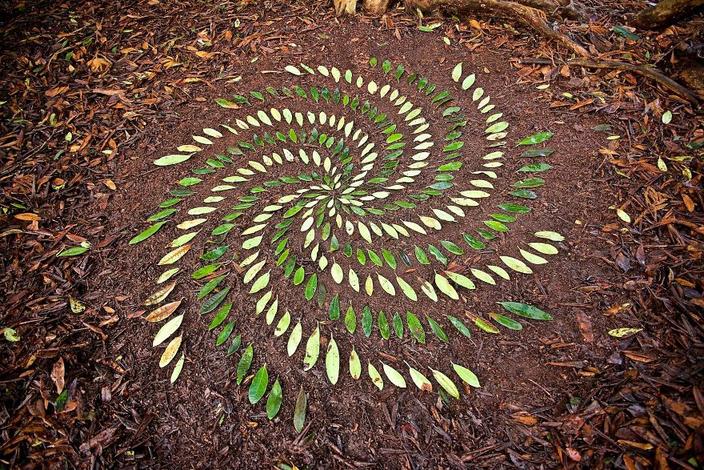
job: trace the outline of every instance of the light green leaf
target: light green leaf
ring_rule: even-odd
[[[178,330],[182,323],[184,317],[183,313],[173,318],[163,325],[159,330],[155,336],[153,342],[153,347],[160,345],[164,341],[169,338],[172,334]]]
[[[289,357],[293,355],[296,351],[301,341],[302,337],[302,326],[300,320],[293,329],[289,337],[287,345],[287,353]]]
[[[170,382],[171,384],[175,383],[178,378],[179,377],[183,367],[185,360],[185,354],[183,353],[182,352],[181,356],[175,366],[170,377]]]
[[[519,141],[518,145],[522,146],[529,145],[534,145],[545,142],[550,139],[553,135],[553,133],[548,131],[544,131],[529,136]]]
[[[380,374],[374,365],[370,361],[368,364],[368,373],[374,385],[380,390],[382,390],[384,386],[383,380]]]
[[[397,370],[390,366],[382,362],[382,366],[385,374],[391,383],[396,386],[400,388],[406,388],[406,382],[404,378]]]
[[[629,328],[625,327],[623,328],[619,328],[613,329],[608,331],[608,334],[613,337],[620,338],[630,336],[639,332],[643,330],[642,328]]]
[[[434,280],[439,290],[449,297],[454,300],[459,300],[459,296],[457,292],[454,288],[445,277],[436,272]]]
[[[504,264],[514,271],[525,274],[530,274],[533,272],[531,268],[523,262],[515,258],[507,256],[500,256],[500,258]]]
[[[352,378],[356,380],[360,378],[361,374],[361,363],[359,357],[356,352],[354,348],[353,348],[350,354],[349,363],[349,367]]]
[[[325,364],[326,362],[326,372],[329,380],[334,386],[337,382],[339,377],[339,367],[340,363],[339,359],[339,349],[332,335],[327,349]]]
[[[157,166],[169,166],[179,164],[186,161],[191,158],[194,154],[172,154],[170,155],[166,155],[157,159],[153,161],[153,164]]]
[[[475,388],[480,388],[481,386],[477,376],[470,370],[458,364],[452,363],[452,367],[461,379],[471,386]]]
[[[461,61],[460,63],[456,64],[451,74],[453,81],[458,82],[462,75],[462,71],[463,65]]]
[[[414,383],[420,390],[428,392],[432,392],[433,387],[432,384],[427,377],[417,370],[410,366],[409,367],[409,372]]]
[[[560,234],[556,232],[550,231],[539,231],[534,234],[536,237],[546,239],[551,241],[558,242],[564,241],[564,237]]]
[[[444,390],[451,396],[459,400],[459,391],[456,386],[449,377],[448,377],[443,373],[435,369],[431,369],[432,372],[435,379]]]
[[[320,333],[319,326],[316,326],[316,328],[308,339],[306,345],[305,352],[305,356],[303,361],[304,367],[304,371],[310,370],[315,364],[319,356],[320,346]]]

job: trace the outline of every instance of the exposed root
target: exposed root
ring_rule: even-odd
[[[699,97],[692,91],[664,74],[657,68],[645,65],[639,65],[616,61],[604,60],[597,61],[589,60],[576,59],[563,62],[568,65],[575,65],[588,68],[607,69],[613,69],[633,72],[653,80],[672,92],[681,97],[694,104],[699,104]],[[550,60],[546,59],[525,59],[520,62],[528,64],[549,64],[554,63]]]
[[[704,0],[661,0],[658,4],[653,7],[643,9],[636,17],[634,24],[640,28],[649,29],[657,29],[668,25],[676,20],[692,13],[699,8],[704,7]]]
[[[551,28],[546,21],[546,14],[541,10],[525,4],[506,0],[405,0],[406,7],[414,11],[417,7],[423,11],[435,9],[450,11],[465,14],[469,12],[482,12],[488,16],[493,16],[497,14],[514,19],[535,30],[545,37],[555,41],[570,49],[576,54],[586,59],[591,56],[586,49],[565,35]],[[544,5],[551,0],[527,0],[527,2],[539,2]]]

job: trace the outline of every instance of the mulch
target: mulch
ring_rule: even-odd
[[[704,118],[692,104],[627,71],[587,69],[563,64],[559,49],[499,21],[458,22],[448,19],[432,34],[417,30],[418,21],[399,8],[379,20],[360,16],[335,20],[328,5],[318,2],[236,2],[209,3],[151,2],[18,2],[2,6],[0,169],[1,328],[13,328],[20,341],[0,340],[2,403],[0,410],[0,465],[12,467],[243,467],[258,465],[421,468],[440,467],[696,468],[704,463],[702,371],[704,299],[702,157]],[[517,113],[533,104],[544,109],[533,121],[560,120],[564,140],[556,143],[564,155],[550,202],[571,191],[568,213],[574,254],[537,280],[548,287],[544,300],[567,315],[547,332],[524,332],[502,345],[486,346],[482,372],[491,375],[492,355],[508,360],[483,391],[457,406],[413,393],[369,395],[360,387],[338,390],[336,397],[318,396],[306,429],[297,436],[288,422],[269,423],[249,407],[243,392],[230,383],[231,372],[205,336],[197,360],[204,370],[187,371],[174,389],[156,377],[146,329],[128,317],[138,303],[145,260],[129,259],[124,246],[167,183],[149,179],[149,160],[170,143],[163,139],[193,130],[187,119],[213,111],[212,98],[235,88],[233,78],[242,75],[246,84],[264,64],[282,64],[303,54],[340,56],[347,42],[360,49],[342,61],[356,61],[359,50],[376,47],[424,64],[446,59],[406,51],[443,50],[442,35],[452,40],[442,56],[467,57],[511,79],[495,89],[510,85]],[[637,4],[590,5],[600,15],[587,32],[578,25],[566,25],[577,38],[593,43],[595,53],[668,68],[677,66],[683,46],[701,44],[701,18],[658,34],[638,32],[637,40],[612,31]],[[56,258],[57,251],[86,240],[93,244],[87,256]],[[640,327],[643,331],[623,339],[608,337],[606,330],[623,326]],[[151,181],[155,189],[135,201],[134,189]],[[670,125],[660,122],[666,109],[675,115]],[[630,224],[616,217],[617,208],[630,215]],[[511,383],[523,373],[534,382]],[[518,367],[527,354],[534,366]],[[71,307],[69,299],[77,299],[86,309]],[[529,281],[511,288],[536,289]],[[322,46],[328,41],[339,46],[328,51]],[[525,340],[536,349],[514,344]]]

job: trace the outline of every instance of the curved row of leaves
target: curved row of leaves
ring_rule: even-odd
[[[254,342],[245,346],[230,317],[232,310],[229,258],[234,250],[227,240],[238,231],[244,255],[236,265],[253,298],[255,316],[262,316],[276,338],[287,334],[286,353],[292,357],[302,346],[304,371],[323,362],[329,383],[337,384],[343,364],[353,379],[360,379],[364,367],[350,335],[350,357],[342,359],[332,329],[324,342],[319,322],[304,335],[302,318],[279,306],[279,293],[299,290],[305,299],[325,309],[330,320],[341,320],[348,335],[378,333],[385,340],[408,337],[424,345],[428,331],[442,343],[450,340],[444,323],[463,337],[471,336],[470,324],[485,333],[498,334],[500,327],[518,331],[524,327],[515,317],[549,321],[550,315],[536,307],[518,302],[498,302],[505,313],[448,315],[440,319],[414,313],[413,304],[423,296],[433,302],[456,300],[482,285],[492,285],[513,275],[530,274],[557,252],[563,236],[551,231],[536,231],[534,240],[519,244],[519,257],[499,254],[490,262],[460,271],[452,260],[473,252],[488,254],[488,245],[531,210],[524,201],[535,199],[544,180],[536,175],[552,168],[543,160],[553,151],[540,145],[553,135],[546,131],[521,139],[517,145],[531,147],[520,155],[528,161],[516,170],[520,176],[496,211],[473,227],[469,212],[491,197],[504,162],[508,124],[477,82],[475,74],[464,74],[461,62],[450,73],[459,93],[469,98],[484,122],[481,126],[487,145],[479,167],[468,172],[464,133],[469,122],[457,98],[425,78],[372,58],[368,64],[389,82],[381,84],[333,67],[288,66],[284,69],[302,82],[217,101],[222,107],[257,109],[244,117],[193,136],[193,142],[177,146],[177,152],[155,160],[157,166],[179,165],[215,148],[220,140],[237,140],[222,153],[214,153],[190,176],[183,178],[147,221],[152,224],[133,238],[131,244],[144,242],[180,215],[179,232],[158,264],[167,267],[157,280],[159,288],[144,304],[156,307],[145,319],[163,323],[152,342],[155,347],[168,341],[159,363],[163,368],[177,357],[184,337],[178,334],[184,314],[174,315],[182,300],[165,303],[180,278],[179,261],[190,252],[205,226],[217,216],[220,222],[209,232],[213,247],[200,255],[201,264],[189,277],[203,283],[197,295],[202,315],[212,314],[209,330],[218,330],[216,346],[227,346],[227,356],[242,350],[236,369],[237,384],[249,380],[249,400],[253,405],[267,396],[266,409],[270,419],[277,415],[282,401],[282,379],[271,380],[265,363],[249,376],[255,358]],[[459,398],[459,389],[448,374],[430,367],[424,374],[418,365],[404,364],[411,382],[421,390],[433,390],[432,377],[443,394]],[[366,374],[380,390],[386,381],[403,389],[408,383],[397,365],[366,360]],[[369,305],[353,306],[358,292],[370,298],[402,296],[410,307],[404,312],[384,312]],[[451,361],[450,371],[471,387],[480,387],[479,379],[470,369]],[[441,145],[430,132],[429,112],[442,118],[446,127]],[[208,179],[217,179],[202,202],[182,210]],[[447,225],[460,224],[464,229],[459,240],[437,238]],[[300,390],[295,413],[305,415],[305,392]],[[182,369],[185,357],[182,352],[171,374],[174,382]],[[337,112],[309,111],[317,103]],[[303,78],[320,80],[321,85],[304,86]],[[273,286],[277,274],[290,284]],[[427,279],[417,267],[433,269]],[[405,95],[403,89],[415,91],[417,98]],[[292,173],[287,168],[305,168],[304,172]],[[370,99],[358,96],[364,89]],[[426,237],[431,243],[414,243]],[[414,104],[416,98],[428,104]]]

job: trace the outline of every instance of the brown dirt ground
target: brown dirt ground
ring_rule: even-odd
[[[355,345],[365,359],[367,351],[382,350],[397,357],[431,365],[454,357],[475,370],[484,386],[448,406],[432,395],[398,391],[388,386],[380,393],[366,380],[355,382],[344,374],[335,388],[326,383],[320,364],[309,373],[300,372],[298,362],[284,357],[282,338],[274,342],[247,313],[252,301],[238,294],[235,304],[248,306],[234,314],[238,324],[266,352],[256,351],[259,358],[265,357],[271,374],[282,376],[286,401],[276,422],[268,423],[260,408],[248,405],[245,388],[233,383],[237,356],[226,360],[222,350],[216,350],[206,322],[197,315],[198,306],[192,299],[197,286],[193,283],[172,298],[187,297],[187,364],[179,381],[171,387],[150,344],[155,328],[136,318],[124,322],[109,336],[108,352],[127,373],[115,383],[113,400],[139,397],[138,412],[153,416],[149,428],[156,458],[162,465],[241,468],[282,462],[327,467],[339,457],[325,453],[328,446],[354,460],[388,468],[401,468],[409,457],[418,468],[442,464],[425,450],[438,447],[458,459],[485,449],[489,453],[527,438],[511,426],[506,414],[525,410],[557,412],[577,402],[591,387],[590,375],[609,366],[607,359],[614,350],[604,332],[613,326],[600,312],[624,297],[603,260],[610,249],[593,236],[602,220],[613,217],[608,209],[609,189],[602,176],[602,159],[596,152],[606,136],[590,130],[597,122],[550,109],[546,96],[521,80],[511,69],[509,56],[496,52],[444,51],[420,32],[402,42],[369,26],[342,24],[332,42],[323,44],[315,31],[299,36],[289,56],[262,58],[253,65],[244,67],[250,57],[238,57],[243,79],[235,85],[191,86],[184,91],[194,99],[174,106],[166,116],[156,118],[138,148],[126,154],[116,181],[120,189],[103,213],[109,233],[122,233],[124,242],[104,262],[104,270],[84,287],[92,296],[123,295],[128,298],[117,312],[124,316],[139,310],[139,302],[153,290],[157,258],[174,233],[166,230],[138,248],[124,246],[176,180],[187,173],[183,168],[153,171],[151,160],[170,151],[197,130],[246,112],[218,109],[212,99],[262,87],[277,79],[258,71],[278,69],[291,62],[326,63],[362,70],[371,54],[428,74],[440,89],[450,85],[449,72],[457,61],[478,72],[478,80],[510,122],[513,139],[547,128],[556,133],[549,146],[557,150],[550,160],[555,169],[543,175],[547,182],[529,215],[518,219],[510,235],[491,244],[499,252],[512,251],[511,241],[537,229],[554,229],[567,236],[561,254],[529,275],[466,295],[467,310],[486,312],[493,310],[495,300],[525,300],[553,313],[555,320],[546,324],[525,323],[524,331],[493,336],[476,331],[470,341],[459,341],[455,334],[448,345],[432,341],[423,349],[408,340],[384,342],[376,334],[366,340],[357,332]],[[303,437],[297,436],[290,423],[297,384],[302,383],[309,395],[308,427]],[[315,319],[326,319],[327,312],[304,302],[299,291],[284,300],[283,308],[304,312],[304,331],[310,331]],[[580,330],[578,314],[591,319],[593,339]],[[508,183],[521,161],[514,159],[500,178]],[[420,312],[439,308],[428,301],[413,307]],[[341,343],[341,356],[346,358],[349,344]],[[406,447],[409,456],[391,450]],[[478,222],[482,209],[470,213]],[[87,213],[101,210],[88,206]],[[436,141],[444,133],[435,131]]]

